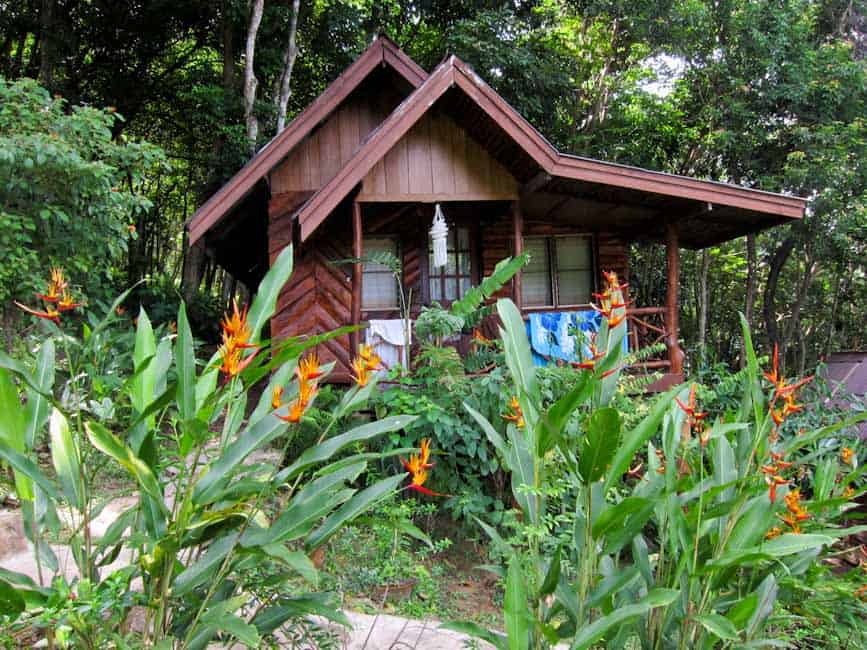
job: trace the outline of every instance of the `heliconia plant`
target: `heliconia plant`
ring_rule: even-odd
[[[58,639],[55,631],[72,627],[80,643],[98,631],[75,629],[72,618],[49,620],[40,613],[62,588],[69,591],[45,538],[66,535],[82,584],[102,585],[121,576],[128,591],[133,580],[141,578],[141,594],[130,599],[145,606],[143,643],[182,648],[204,648],[217,636],[255,647],[289,618],[314,613],[345,624],[347,619],[321,594],[279,590],[258,596],[246,577],[255,566],[272,566],[272,580],[304,580],[312,592],[317,584],[317,571],[309,556],[346,524],[401,487],[407,474],[390,475],[359,490],[355,485],[371,460],[412,450],[398,449],[384,454],[358,453],[358,445],[411,424],[413,416],[398,416],[346,425],[376,388],[377,356],[365,347],[356,361],[357,380],[328,415],[315,443],[282,467],[249,459],[268,445],[279,444],[285,454],[333,364],[322,366],[308,349],[351,328],[270,345],[260,334],[274,311],[278,294],[292,272],[292,247],[282,252],[260,285],[249,310],[235,306],[222,322],[222,346],[204,366],[197,362],[192,334],[183,304],[177,314],[176,333],[157,338],[147,314],[141,310],[136,321],[132,374],[122,382],[116,401],[128,400],[132,414],[121,427],[107,425],[70,401],[65,405],[55,397],[54,384],[63,367],[74,377],[80,358],[111,354],[98,334],[108,328],[125,295],[110,308],[106,319],[85,330],[86,338],[70,346],[69,326],[51,309],[29,311],[47,322],[41,349],[31,368],[3,354],[0,363],[0,458],[12,467],[28,535],[40,564],[39,580],[0,569],[0,613],[17,613],[19,625],[43,626],[51,644]],[[106,503],[96,494],[95,475],[109,461],[125,471],[137,487],[137,502],[118,517],[101,538],[93,537],[90,524]],[[54,474],[42,470],[36,462],[35,445],[47,425]],[[248,389],[259,381],[268,384],[252,411],[247,407]],[[57,511],[68,511],[72,532],[60,529]],[[65,357],[55,358],[55,340],[64,343]],[[114,561],[123,567],[108,576],[104,567]],[[282,505],[273,516],[267,507],[276,498]]]
[[[616,275],[607,273],[604,292],[598,296],[601,325],[586,359],[575,365],[580,375],[572,390],[548,407],[543,403],[521,313],[509,299],[497,303],[506,362],[515,394],[506,413],[507,434],[504,438],[483,415],[464,405],[497,450],[511,476],[512,494],[520,510],[521,534],[505,541],[496,529],[479,522],[496,546],[506,551],[507,563],[492,569],[503,579],[505,634],[468,622],[451,622],[444,626],[485,640],[501,650],[540,649],[564,643],[574,650],[595,647],[689,648],[758,647],[778,592],[776,575],[803,573],[839,538],[867,527],[841,528],[835,523],[865,489],[853,487],[864,471],[855,467],[853,450],[839,454],[828,438],[867,415],[788,438],[780,436],[780,424],[802,408],[795,396],[805,381],[788,383],[780,374],[776,358],[765,378],[772,384],[768,400],[746,322],[743,327],[747,369],[741,409],[716,422],[709,422],[697,403],[695,386],[679,386],[656,398],[647,416],[631,430],[624,430],[623,417],[611,404],[624,361],[622,341],[626,333],[626,304]],[[552,474],[562,477],[565,468],[569,488],[551,511]],[[563,524],[563,510],[572,511],[569,525]],[[578,436],[568,433],[577,421]]]

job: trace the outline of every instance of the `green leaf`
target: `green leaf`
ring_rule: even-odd
[[[503,341],[506,363],[515,384],[519,391],[528,396],[533,403],[539,403],[539,391],[536,376],[536,370],[526,333],[526,328],[520,312],[513,302],[509,299],[499,299],[497,303],[497,310],[503,325],[501,329],[501,336]]]
[[[247,623],[233,612],[239,610],[247,601],[247,597],[240,596],[211,605],[202,616],[199,625],[203,627],[215,629],[230,634],[243,644],[250,648],[259,647],[261,641],[256,627]]]
[[[19,474],[26,480],[36,484],[43,489],[48,496],[53,499],[57,498],[57,492],[54,486],[33,461],[19,453],[0,440],[0,457],[4,460],[15,470],[16,476],[16,489],[18,489],[19,483]],[[25,499],[25,493],[18,492],[18,498]],[[33,496],[32,487],[30,487],[30,496],[29,501],[33,501]]]
[[[811,534],[794,534],[788,533],[767,541],[760,545],[727,553],[718,559],[707,562],[706,567],[711,568],[722,568],[731,566],[752,564],[756,561],[796,554],[804,551],[833,543],[835,540],[830,536]]]
[[[24,597],[7,581],[0,579],[0,616],[7,616],[14,621],[17,616],[26,609],[26,603]]]
[[[334,513],[326,519],[321,526],[307,537],[304,545],[309,549],[314,549],[320,546],[325,542],[343,526],[393,492],[406,477],[402,473],[379,481],[355,495]]]
[[[527,650],[529,646],[529,622],[530,614],[528,606],[525,577],[522,572],[519,560],[514,556],[509,564],[506,579],[504,599],[504,616],[509,650]]]
[[[204,554],[193,564],[184,569],[175,579],[172,589],[172,597],[182,597],[199,585],[214,578],[225,557],[233,550],[238,539],[238,534],[229,534],[211,543]]]
[[[192,420],[196,414],[196,380],[195,355],[193,339],[184,304],[180,303],[177,320],[177,337],[175,345],[175,358],[177,373],[177,400],[179,415],[182,420]]]
[[[579,375],[578,380],[569,392],[553,404],[549,408],[542,416],[539,421],[536,434],[537,456],[542,457],[551,449],[559,443],[564,429],[574,412],[592,395],[594,384],[594,378],[592,373],[584,372]]]
[[[582,650],[588,648],[603,638],[610,629],[623,624],[637,617],[643,616],[655,608],[667,606],[677,598],[679,591],[670,589],[653,589],[644,598],[633,604],[621,606],[616,609],[610,614],[596,620],[589,625],[583,627],[573,640],[571,650]]]
[[[550,563],[540,590],[540,595],[545,596],[555,591],[559,582],[561,571],[561,547],[558,546]]]
[[[69,504],[79,511],[83,510],[85,506],[85,493],[81,468],[79,448],[69,428],[67,420],[59,410],[55,408],[52,412],[49,425],[52,461],[65,496]]]
[[[137,482],[143,491],[155,501],[164,514],[168,514],[168,510],[165,505],[161,489],[158,481],[145,462],[135,455],[129,447],[102,425],[96,422],[86,422],[85,427],[89,440],[96,448],[115,460],[128,471]]]
[[[308,582],[312,584],[314,587],[318,585],[318,572],[314,564],[306,554],[300,551],[291,551],[283,544],[272,544],[261,547],[262,551],[281,562],[288,567],[295,571]]]
[[[292,598],[281,598],[273,605],[259,612],[254,618],[252,623],[262,635],[269,634],[278,628],[290,618],[297,618],[311,615],[320,616],[348,628],[352,626],[349,620],[341,611],[326,600],[326,594],[313,594],[305,596]]]
[[[384,418],[380,420],[359,426],[349,431],[324,441],[320,444],[309,448],[289,467],[281,471],[274,480],[279,483],[292,478],[299,473],[330,458],[348,445],[358,442],[362,442],[379,435],[406,428],[417,419],[417,416],[399,415]]]
[[[706,630],[720,639],[725,640],[735,641],[739,640],[738,631],[732,622],[726,618],[716,613],[713,613],[708,615],[696,616],[695,620],[701,624]]]
[[[29,467],[24,461],[29,461],[24,455],[28,448],[26,438],[27,434],[26,423],[24,417],[24,409],[20,401],[17,389],[8,371],[0,366],[0,456],[4,455],[4,446],[7,454],[15,454],[21,467],[17,467],[10,458],[6,458],[15,471],[15,480],[16,492],[21,500],[33,501],[34,497],[32,482],[36,480],[30,475],[34,470],[38,471],[32,463],[33,467]]]
[[[220,456],[212,462],[207,471],[197,482],[193,491],[193,502],[198,504],[211,503],[218,497],[226,481],[230,479],[233,472],[240,466],[250,453],[264,446],[286,431],[288,424],[272,414],[263,418],[256,423],[239,434],[237,438],[224,448]]]
[[[156,353],[156,343],[151,323],[145,310],[141,307],[136,325],[136,332],[133,356],[133,366],[136,374],[130,387],[130,400],[133,407],[140,415],[153,399],[154,394],[156,370],[153,360]]]
[[[272,316],[276,308],[276,302],[283,287],[289,279],[293,270],[293,247],[291,244],[282,250],[259,285],[249,310],[248,317],[248,322],[251,329],[251,342],[258,342],[263,326]]]
[[[510,458],[509,448],[503,438],[483,415],[464,402],[463,404],[464,408],[473,418],[479,425],[491,443],[497,450],[504,461],[508,462]],[[506,469],[512,470],[511,466]]]
[[[43,427],[48,417],[50,404],[47,396],[52,395],[55,373],[55,346],[53,340],[49,338],[44,341],[37,360],[36,373],[32,380],[40,387],[41,391],[27,390],[27,412],[26,416],[25,443],[27,449],[33,449],[35,444],[37,434]]]
[[[612,461],[620,443],[622,424],[619,414],[615,408],[600,408],[593,412],[588,420],[585,435],[581,442],[578,467],[585,484],[593,483],[601,478]]]
[[[769,573],[754,592],[757,598],[756,607],[751,616],[748,622],[745,630],[746,638],[751,639],[760,631],[764,623],[773,611],[778,591],[778,587],[774,573]]]
[[[634,428],[623,437],[623,442],[614,457],[605,482],[605,492],[621,479],[622,475],[627,471],[635,455],[658,430],[664,416],[673,403],[673,398],[681,388],[675,387],[658,397],[648,415]]]
[[[439,626],[439,629],[447,630],[456,632],[480,639],[492,645],[498,650],[509,650],[508,640],[500,634],[484,628],[473,622],[465,621],[450,621]]]

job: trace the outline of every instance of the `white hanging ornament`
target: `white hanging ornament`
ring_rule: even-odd
[[[447,262],[447,245],[448,227],[440,205],[436,204],[433,222],[430,234],[432,242],[433,254],[433,264],[434,268],[440,268],[446,266]]]

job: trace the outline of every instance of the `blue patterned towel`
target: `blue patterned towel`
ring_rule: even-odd
[[[598,332],[601,321],[601,314],[592,310],[584,310],[575,312],[542,312],[529,314],[527,329],[535,364],[542,367],[553,361],[560,360],[570,362],[576,362],[590,357],[589,341],[592,334]],[[624,337],[624,353],[628,352],[628,337]]]

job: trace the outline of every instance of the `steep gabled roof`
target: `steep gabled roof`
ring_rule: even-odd
[[[190,246],[214,225],[233,210],[275,166],[279,164],[314,128],[324,120],[374,71],[381,66],[388,66],[415,88],[421,85],[427,76],[426,72],[388,38],[381,35],[315,100],[287,125],[283,131],[269,142],[239,171],[200,207],[187,222]]]
[[[469,67],[454,55],[439,65],[415,91],[402,102],[382,124],[370,134],[354,155],[336,175],[316,192],[297,214],[301,229],[301,240],[306,240],[337,206],[345,199],[367,174],[436,102],[451,89],[457,89],[490,119],[536,165],[538,172],[550,179],[570,180],[683,199],[744,211],[750,215],[767,215],[773,217],[759,222],[760,227],[803,217],[805,206],[803,199],[716,182],[702,180],[562,154]]]

